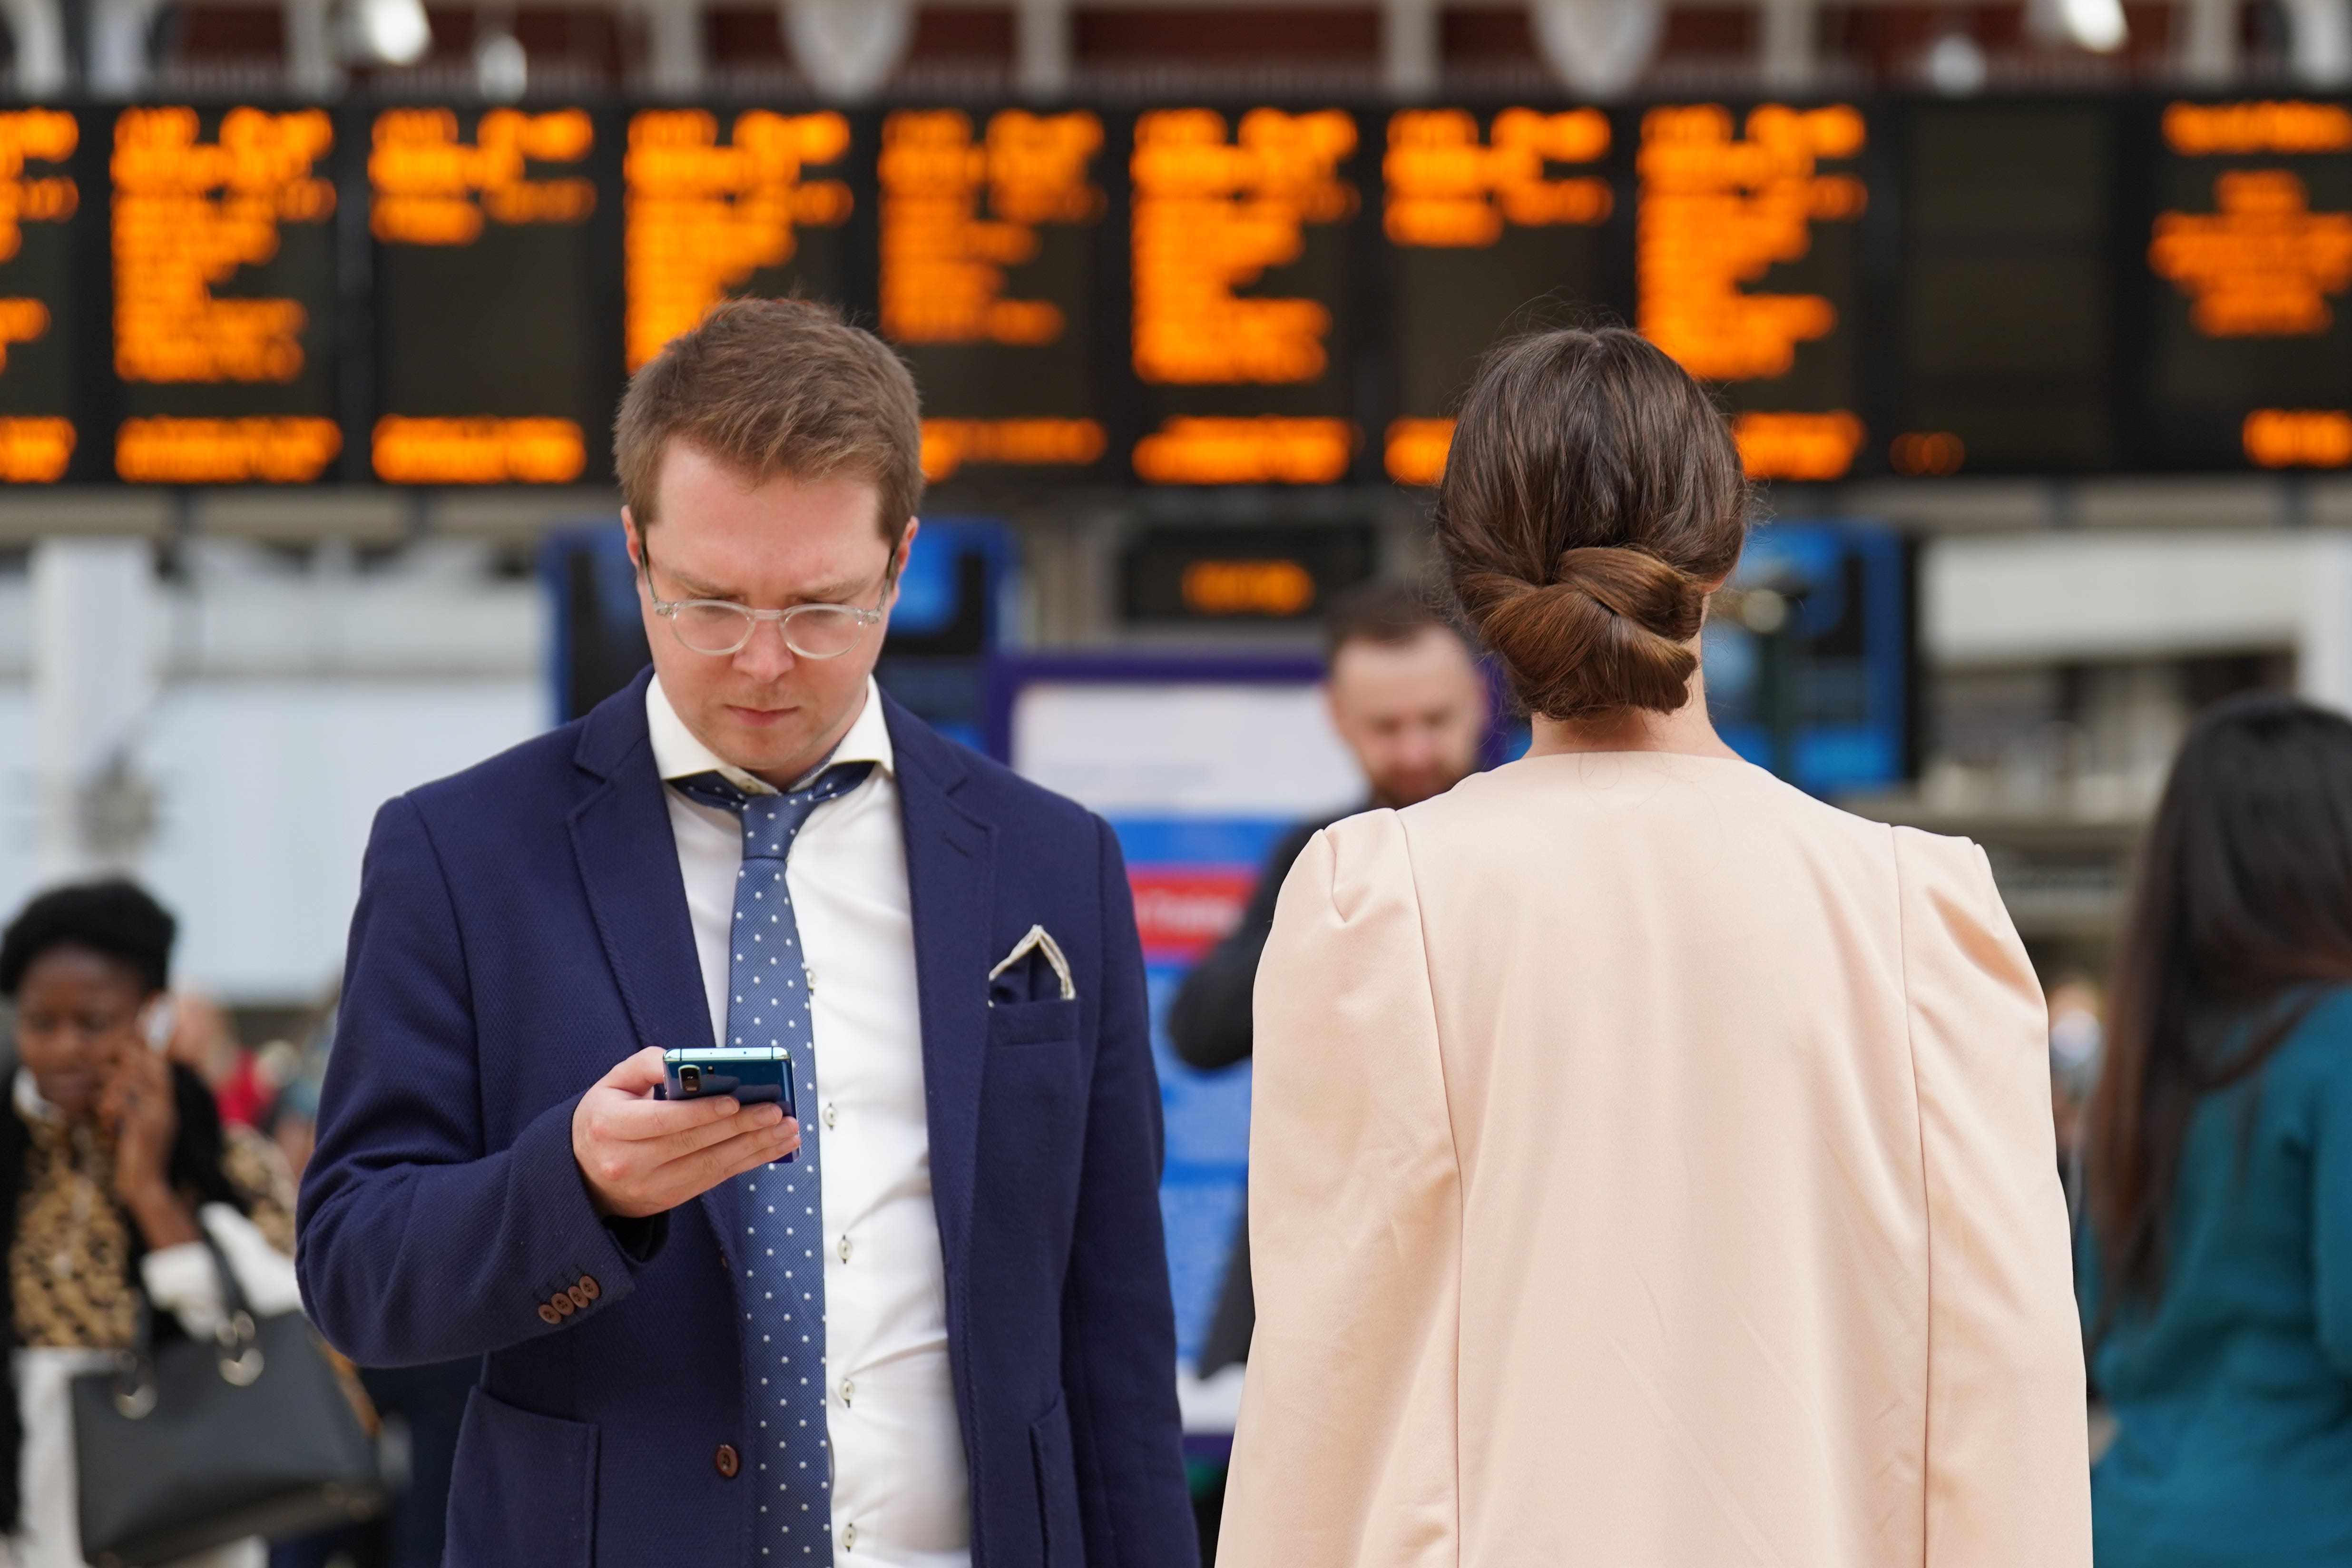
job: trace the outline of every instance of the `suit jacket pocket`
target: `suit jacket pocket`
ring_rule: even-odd
[[[596,1426],[521,1410],[476,1387],[469,1394],[456,1453],[445,1562],[446,1568],[511,1568],[517,1564],[588,1568],[593,1557],[599,1432]]]
[[[1030,1436],[1039,1502],[1045,1568],[1084,1568],[1085,1549],[1076,1487],[1071,1438],[1065,1399],[1058,1395],[1046,1413],[1031,1426]]]
[[[991,1047],[1036,1045],[1076,1041],[1079,1031],[1078,1000],[1054,998],[1046,1000],[993,1004],[988,1010],[987,1041]]]

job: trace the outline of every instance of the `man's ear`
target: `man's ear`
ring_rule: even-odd
[[[643,554],[640,531],[635,524],[631,509],[625,504],[621,511],[625,548],[633,567],[643,570]]]
[[[889,569],[889,602],[893,606],[897,603],[906,567],[910,560],[912,548],[919,528],[919,519],[910,517],[891,560]]]

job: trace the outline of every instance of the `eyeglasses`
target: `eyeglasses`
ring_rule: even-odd
[[[656,613],[667,620],[677,639],[689,650],[714,657],[732,656],[747,646],[761,622],[778,622],[787,648],[802,658],[826,659],[846,655],[861,642],[866,629],[883,619],[883,610],[845,605],[807,603],[781,609],[757,609],[730,601],[701,599],[665,602],[652,584],[649,551],[640,535],[640,558],[649,597]],[[896,572],[886,572],[882,591],[886,596]]]

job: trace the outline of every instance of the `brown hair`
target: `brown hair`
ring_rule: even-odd
[[[634,374],[614,421],[615,458],[622,496],[641,530],[656,521],[655,500],[663,457],[673,440],[685,440],[724,467],[759,481],[783,474],[807,481],[844,476],[869,480],[879,492],[878,522],[886,541],[896,546],[922,496],[919,404],[912,376],[895,353],[874,334],[848,324],[832,307],[803,300],[740,299],[722,302]]]
[[[1533,713],[1567,720],[1629,707],[1672,712],[1685,704],[1696,659],[1685,645],[1700,628],[1706,588],[1736,565],[1746,536],[1748,493],[1739,458],[1723,417],[1694,379],[1669,357],[1629,330],[1555,330],[1504,345],[1487,357],[1464,401],[1437,500],[1434,531],[1465,618],[1502,662],[1515,691]]]
[[[1371,579],[1335,593],[1324,616],[1324,637],[1327,663],[1350,644],[1361,642],[1395,646],[1412,642],[1433,629],[1454,633],[1455,628],[1415,586],[1391,579]]]

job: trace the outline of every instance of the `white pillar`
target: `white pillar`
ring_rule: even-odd
[[[1072,56],[1069,0],[1020,0],[1015,11],[1016,79],[1019,91],[1030,99],[1055,99],[1066,94],[1071,85]]]
[[[2227,86],[2236,76],[2239,60],[2238,37],[2239,13],[2237,0],[2180,0],[2181,45],[2178,62],[2184,79],[2201,87]]]
[[[1538,49],[1550,69],[1562,82],[1580,94],[1600,98],[1619,96],[1632,88],[1651,61],[1663,37],[1664,15],[1664,0],[1530,0],[1530,18]]]
[[[89,12],[89,88],[93,94],[102,97],[131,97],[144,89],[149,74],[147,27],[159,0],[93,0]]]
[[[861,100],[877,93],[897,68],[912,38],[912,0],[784,0],[783,19],[785,35],[796,64],[823,96],[837,100]]]
[[[1440,88],[1443,66],[1440,9],[1435,0],[1387,0],[1383,18],[1384,73],[1389,92],[1401,99],[1416,99],[1435,93]]]
[[[5,15],[15,43],[15,89],[20,96],[36,101],[59,94],[67,88],[68,72],[62,20],[57,0],[5,0]]]
[[[702,91],[708,66],[702,7],[698,0],[650,0],[645,11],[649,35],[647,84],[656,94],[686,99]]]
[[[328,0],[282,0],[288,91],[296,98],[331,98],[340,93],[344,78],[333,57],[331,42]]]
[[[2352,79],[2352,0],[2284,0],[2289,19],[2290,63],[2294,79],[2305,86],[2323,89],[2336,88]]]
[[[1815,0],[1760,0],[1760,71],[1767,88],[1776,92],[1801,93],[1811,87],[1817,71],[1816,35],[1818,12]]]
[[[36,767],[41,806],[37,862],[43,882],[133,868],[145,836],[145,792],[132,765],[135,745],[159,690],[160,610],[151,545],[137,539],[50,538],[36,546],[31,562]]]
[[[2310,540],[2311,559],[2305,574],[2302,628],[2296,649],[2296,682],[2298,693],[2310,700],[2352,713],[2352,532],[2329,531]]]

